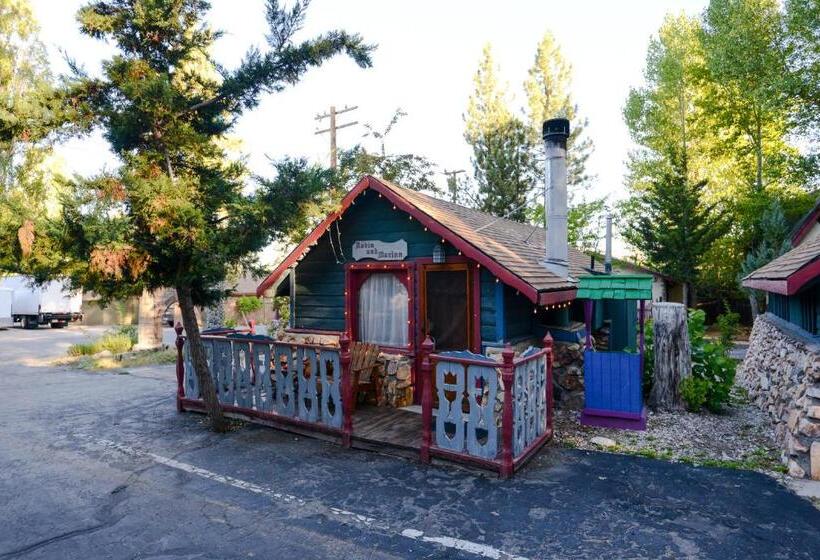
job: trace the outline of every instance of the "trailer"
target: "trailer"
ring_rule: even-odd
[[[6,288],[0,288],[0,328],[5,328],[13,325],[12,314],[12,308],[13,290]]]
[[[24,328],[31,329],[36,328],[40,325],[49,325],[53,328],[62,328],[75,321],[82,319],[82,292],[69,292],[63,281],[51,281],[38,286],[30,277],[17,275],[0,278],[0,289],[11,290],[11,318],[14,323],[18,323]]]

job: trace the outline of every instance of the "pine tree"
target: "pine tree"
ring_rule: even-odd
[[[592,141],[586,134],[588,120],[579,116],[578,106],[574,103],[571,93],[572,69],[570,64],[564,57],[560,47],[551,33],[545,33],[538,45],[533,64],[528,73],[528,78],[524,83],[527,100],[527,112],[530,131],[530,140],[539,156],[543,153],[542,142],[542,125],[545,120],[557,117],[563,117],[569,119],[571,123],[570,135],[567,141],[567,182],[571,198],[590,187],[592,179],[586,168],[587,162],[594,149]]]
[[[624,209],[627,226],[624,232],[625,239],[640,252],[641,256],[649,266],[685,284],[684,305],[693,306],[696,300],[695,286],[704,257],[710,246],[728,230],[729,223],[717,205],[703,205],[702,194],[706,185],[705,181],[693,182],[687,178],[687,165],[684,157],[673,154],[667,159],[672,163],[663,168],[663,172],[639,195],[631,199]]]
[[[91,77],[79,70],[62,95],[79,127],[101,130],[122,164],[118,170],[75,183],[65,200],[61,221],[49,232],[65,256],[58,272],[68,275],[73,284],[112,298],[170,286],[176,291],[200,389],[215,430],[226,428],[209,371],[194,311],[196,306],[206,306],[224,296],[220,288],[229,271],[251,263],[256,252],[274,239],[280,239],[304,218],[305,204],[326,187],[329,176],[298,161],[283,162],[281,177],[259,183],[252,195],[244,192],[248,173],[242,160],[229,160],[225,140],[240,116],[257,105],[263,93],[277,92],[297,82],[306,71],[343,52],[364,68],[370,65],[370,49],[359,36],[336,30],[296,44],[293,38],[305,22],[307,2],[298,2],[286,10],[275,0],[266,2],[267,50],[251,49],[234,71],[216,66],[209,51],[221,34],[204,24],[209,2],[202,0],[109,0],[92,2],[80,10],[78,17],[83,34],[115,44],[119,52],[103,64],[103,77]],[[53,274],[55,270],[39,270],[40,275]]]
[[[526,125],[508,110],[506,89],[498,83],[496,66],[493,59],[491,46],[487,44],[484,48],[479,66],[474,78],[474,92],[469,99],[465,122],[465,138],[473,152],[472,161],[477,191],[475,197],[476,205],[480,210],[519,221],[527,221],[528,194],[535,185],[535,164],[529,142],[529,133]]]

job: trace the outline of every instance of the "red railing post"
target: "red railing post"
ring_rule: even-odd
[[[352,357],[350,351],[351,339],[347,331],[343,331],[339,339],[340,349],[341,377],[343,417],[342,430],[342,443],[344,447],[351,447],[353,425],[352,424],[352,411],[353,397],[352,393],[351,362]]]
[[[502,417],[502,447],[500,476],[507,479],[513,475],[513,409],[514,367],[513,362],[515,353],[509,343],[507,343],[502,353],[503,362],[502,371],[502,377],[504,388],[504,393]]]
[[[422,412],[422,442],[420,450],[420,459],[422,463],[430,463],[430,448],[432,444],[432,409],[433,405],[432,386],[432,365],[430,357],[436,347],[429,334],[422,344],[421,349],[422,353],[421,362],[422,400],[421,398]]]
[[[178,386],[177,391],[177,410],[181,412],[183,411],[182,400],[185,396],[184,389],[184,364],[182,350],[186,339],[182,335],[183,327],[178,321],[174,329],[176,333],[175,345],[177,350],[176,373]]]
[[[547,430],[552,433],[553,423],[553,384],[552,380],[553,358],[553,351],[554,343],[551,335],[548,331],[543,340],[543,344],[546,351],[545,360],[546,358],[546,376],[545,389],[546,393],[545,397]]]

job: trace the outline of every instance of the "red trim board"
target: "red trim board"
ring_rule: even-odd
[[[371,189],[379,193],[398,208],[412,216],[430,231],[441,237],[463,253],[463,255],[485,267],[496,277],[506,284],[522,293],[533,303],[538,304],[543,294],[539,294],[536,289],[443,225],[418,209],[391,189],[372,176],[365,176],[357,184],[343,199],[339,209],[328,215],[276,268],[257,288],[257,295],[262,296],[290,266],[296,263],[325,232],[335,220],[341,216],[359,195],[366,189]],[[562,299],[554,301],[567,301],[568,294],[564,294]],[[553,295],[546,298],[552,300]]]

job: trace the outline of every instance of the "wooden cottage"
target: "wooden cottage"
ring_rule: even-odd
[[[567,244],[565,155],[568,121],[559,118],[544,125],[550,179],[549,230],[504,219],[404,188],[367,175],[342,199],[339,209],[325,218],[258,286],[257,296],[290,296],[290,324],[284,336],[276,340],[245,335],[204,336],[218,395],[228,413],[297,431],[339,438],[343,444],[418,453],[424,462],[434,458],[468,462],[509,476],[552,436],[553,339],[574,346],[580,358],[585,338],[584,305],[576,300],[578,276],[603,272],[603,265]],[[182,340],[178,372],[180,409],[201,410],[196,383]],[[600,308],[594,326],[600,327],[619,314],[632,331],[632,342],[610,335],[609,345],[635,346],[635,304]]]

